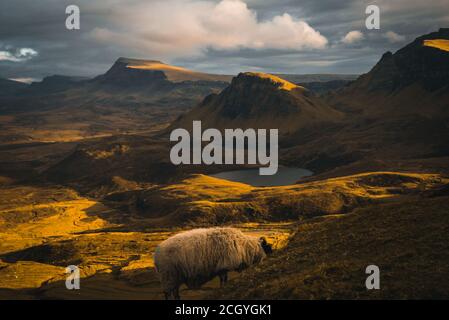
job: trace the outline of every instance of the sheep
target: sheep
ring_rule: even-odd
[[[221,287],[227,282],[227,271],[241,271],[263,260],[271,251],[271,247],[263,237],[259,239],[244,235],[240,230],[228,227],[224,228],[210,228],[196,229],[180,233],[164,241],[157,246],[154,255],[155,268],[159,276],[162,288],[166,299],[170,298],[179,299],[179,286],[185,283],[189,289],[198,289],[205,283],[219,275]]]

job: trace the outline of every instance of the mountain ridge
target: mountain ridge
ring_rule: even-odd
[[[204,81],[205,82],[229,82],[232,76],[205,73],[191,70],[185,68],[167,64],[158,60],[150,60],[119,57],[113,65],[105,74],[105,76],[112,75],[116,75],[118,73],[134,75],[139,74],[143,77],[145,75],[149,77],[153,76],[161,78],[173,83],[192,82]]]
[[[394,53],[386,52],[372,69],[344,88],[328,96],[326,100],[332,105],[340,110],[356,113],[368,113],[389,112],[393,109],[397,112],[405,113],[409,112],[418,113],[423,112],[418,103],[423,103],[427,105],[427,111],[432,113],[447,112],[444,108],[444,103],[449,95],[449,52],[444,50],[425,45],[425,41],[439,39],[445,41],[449,39],[449,28],[442,28],[438,31],[421,36]],[[429,99],[434,103],[425,103]]]
[[[170,128],[180,127],[189,128],[193,120],[201,120],[205,127],[210,127],[222,129],[227,128],[279,128],[282,134],[292,133],[302,127],[314,125],[324,122],[332,122],[341,118],[341,114],[328,106],[308,90],[303,87],[294,84],[277,76],[264,73],[244,72],[233,78],[230,85],[218,94],[212,94],[208,96],[196,107],[173,123]]]

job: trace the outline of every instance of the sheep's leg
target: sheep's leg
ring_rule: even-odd
[[[220,286],[221,288],[224,287],[227,282],[228,278],[228,276],[227,271],[224,271],[219,274],[220,282]]]
[[[179,289],[179,287],[175,287],[177,288],[173,289],[172,294],[173,292],[173,296],[175,300],[180,300]]]

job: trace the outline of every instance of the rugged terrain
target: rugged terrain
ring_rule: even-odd
[[[0,110],[2,131],[0,135],[0,143],[11,143],[48,142],[52,141],[65,142],[101,136],[111,136],[117,134],[156,131],[161,129],[180,114],[200,102],[205,95],[219,91],[226,86],[229,76],[212,75],[199,73],[153,61],[119,58],[106,73],[92,79],[63,76],[50,76],[39,82],[11,91],[11,81],[7,82],[9,86],[0,84]]]
[[[448,197],[446,191],[445,196],[414,199],[360,208],[347,215],[331,215],[310,220],[299,225],[287,247],[277,252],[268,260],[257,267],[244,273],[223,290],[211,293],[209,297],[232,299],[426,299],[445,299],[449,296],[448,271],[447,264],[449,260],[447,243],[449,227],[448,214]],[[380,290],[366,290],[365,281],[368,276],[365,272],[366,267],[373,264],[380,268]]]
[[[264,263],[241,274],[232,274],[228,289],[218,290],[216,280],[201,290],[181,290],[184,298],[299,298],[312,299],[343,298],[447,298],[449,292],[447,242],[448,229],[449,140],[449,73],[448,28],[421,37],[395,53],[386,53],[371,71],[350,83],[341,84],[320,94],[300,85],[302,78],[247,72],[234,77],[206,74],[164,64],[158,61],[119,58],[108,72],[93,79],[59,76],[50,77],[30,86],[7,82],[8,92],[0,98],[0,299],[65,298],[162,299],[153,266],[152,253],[158,243],[176,232],[201,226],[234,225],[250,235],[266,235],[276,250]],[[311,169],[315,174],[290,186],[260,187],[213,178],[208,174],[230,169],[236,166],[175,166],[170,163],[167,128],[190,127],[192,120],[202,120],[205,127],[232,128],[238,127],[281,128],[280,164]],[[370,263],[381,267],[381,290],[367,292],[364,287],[365,269]],[[82,291],[65,290],[65,267],[70,264],[81,266]]]
[[[437,175],[400,174],[385,172],[346,177],[283,187],[257,188],[203,176],[195,176],[178,184],[159,187],[157,192],[143,191],[152,195],[150,203],[156,206],[147,211],[129,210],[115,202],[124,202],[122,194],[116,192],[113,197],[99,202],[82,196],[67,188],[20,186],[2,186],[1,230],[2,242],[0,253],[2,264],[0,270],[0,296],[4,298],[147,298],[162,298],[153,268],[152,253],[156,244],[179,230],[200,226],[231,224],[252,235],[265,235],[278,251],[256,270],[270,270],[257,285],[262,286],[278,276],[274,269],[283,255],[297,257],[320,274],[321,264],[314,264],[315,259],[325,259],[323,252],[334,255],[346,255],[350,265],[353,258],[350,245],[339,242],[339,247],[330,249],[330,243],[340,238],[327,235],[312,227],[319,222],[356,220],[357,224],[335,228],[328,226],[325,232],[336,233],[350,230],[354,237],[366,237],[369,242],[377,231],[386,237],[400,237],[399,233],[376,227],[372,235],[366,233],[364,221],[397,227],[409,237],[425,236],[424,231],[429,231],[429,245],[433,244],[432,237],[441,237],[432,229],[447,230],[446,218],[435,223],[446,212],[447,188],[449,179]],[[66,291],[64,283],[64,266],[75,264],[81,267],[83,289],[78,292]],[[214,282],[201,291],[183,291],[185,298],[206,297],[211,294],[210,288],[216,286]],[[314,252],[314,247],[296,243],[308,230],[317,236],[309,241],[323,251]],[[415,211],[414,204],[424,207],[431,204],[425,223],[413,215],[422,215],[425,211]],[[362,272],[354,263],[346,272],[355,271],[354,278]],[[373,217],[363,215],[365,211],[388,218],[377,220]],[[438,263],[447,259],[432,251]],[[279,294],[280,299],[297,297]],[[307,257],[295,253],[307,250]],[[377,250],[366,243],[366,250]],[[293,267],[286,275],[299,270]],[[253,298],[264,297],[264,294],[255,294]],[[371,261],[366,257],[358,263]],[[392,242],[392,250],[399,250]],[[392,208],[393,214],[383,208]],[[273,289],[271,298],[278,293]],[[231,277],[239,279],[238,273]],[[236,284],[243,290],[244,285]],[[434,262],[432,267],[439,268]],[[360,247],[364,244],[356,241]],[[322,298],[327,296],[316,294]]]
[[[201,120],[204,127],[221,129],[228,128],[279,128],[281,134],[285,135],[293,133],[304,127],[318,126],[324,123],[335,122],[341,119],[343,115],[339,112],[329,107],[306,89],[276,76],[268,74],[248,72],[240,74],[232,80],[231,84],[220,93],[209,95],[200,105],[181,117],[172,124],[171,128],[183,127],[189,129],[193,120]]]

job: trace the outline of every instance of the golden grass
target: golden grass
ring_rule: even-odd
[[[421,174],[386,172],[374,172],[286,186],[272,187],[253,187],[248,185],[202,175],[194,175],[176,184],[160,188],[156,190],[148,200],[156,207],[165,203],[176,203],[176,206],[167,208],[166,214],[175,212],[178,223],[182,224],[188,221],[201,225],[216,224],[228,222],[243,221],[248,219],[277,221],[303,218],[322,215],[344,213],[362,204],[400,199],[414,192],[430,189],[449,181],[436,174]],[[173,216],[168,216],[171,220],[165,222],[173,226]]]
[[[234,182],[213,177],[201,174],[195,174],[177,184],[172,184],[161,189],[165,193],[169,196],[179,199],[199,200],[204,201],[211,199],[214,201],[218,201],[232,197],[235,197],[243,194],[249,192],[254,189],[253,187],[243,183]]]
[[[55,200],[43,196],[37,189],[25,188],[19,199],[7,201],[0,207],[1,256],[0,265],[0,299],[11,292],[20,297],[29,298],[29,291],[20,291],[26,288],[40,288],[41,296],[51,298],[145,298],[158,299],[162,298],[158,281],[153,269],[154,265],[152,254],[158,244],[175,233],[200,226],[195,221],[196,214],[202,210],[206,222],[220,224],[224,221],[249,235],[266,237],[282,258],[268,259],[269,273],[274,275],[282,260],[286,262],[285,280],[308,290],[305,294],[319,296],[321,291],[314,292],[316,286],[296,283],[287,274],[305,272],[297,278],[308,283],[311,277],[326,275],[330,269],[343,265],[347,261],[332,263],[320,259],[320,255],[328,254],[343,257],[343,253],[331,247],[331,242],[338,242],[341,236],[358,239],[366,233],[365,215],[354,222],[341,213],[346,210],[368,206],[374,203],[371,216],[366,216],[368,225],[388,210],[378,206],[384,203],[402,204],[418,192],[429,190],[449,181],[436,174],[420,174],[389,172],[375,172],[287,186],[259,188],[202,175],[194,175],[176,184],[155,188],[157,196],[152,200],[177,204],[180,216],[170,216],[170,228],[155,228],[156,219],[133,219],[133,223],[145,226],[145,232],[129,230],[118,232],[104,228],[120,226],[111,223],[109,218],[120,214],[95,201],[83,198],[64,189],[49,190]],[[83,291],[76,296],[65,289],[60,267],[73,263],[81,266]],[[199,291],[181,290],[184,298],[204,298],[219,286],[215,279]],[[402,216],[392,215],[379,218],[382,225],[376,228],[402,228]],[[340,229],[346,233],[324,234],[316,226],[332,226],[343,221]],[[233,290],[236,296],[247,290],[256,298],[260,293],[246,288],[244,283],[239,290]],[[270,283],[270,290],[279,297],[289,297],[285,292],[276,292],[276,284]],[[9,197],[10,191],[19,194],[20,190],[5,186],[5,196]],[[237,274],[232,274],[230,279],[241,279],[245,284],[246,275],[242,278]],[[173,228],[173,224],[187,220],[191,223]],[[305,297],[302,290],[295,293],[295,297]],[[412,205],[403,208],[408,212],[415,210]],[[36,265],[36,273],[26,273]],[[360,247],[374,239],[370,239],[360,243]],[[29,217],[15,221],[13,217]],[[303,215],[313,220],[302,220]],[[307,266],[304,260],[311,261]],[[261,277],[268,279],[268,274]]]
[[[169,65],[157,62],[149,62],[142,65],[128,65],[127,68],[136,69],[151,70],[172,71],[178,71],[190,73],[194,72],[185,68]]]
[[[301,87],[281,78],[270,74],[258,72],[247,72],[244,74],[257,77],[265,79],[270,79],[272,83],[279,85],[279,87],[278,88],[283,90],[290,91],[297,88],[303,88]]]
[[[163,71],[169,81],[175,82],[190,81],[197,81],[201,80],[208,81],[223,81],[227,82],[231,80],[231,76],[221,75],[216,75],[193,71],[185,68],[171,65],[164,64],[157,61],[140,61],[141,64],[128,64],[127,67],[131,69],[148,70]]]
[[[445,39],[433,39],[431,40],[424,40],[424,41],[423,45],[426,46],[436,48],[444,51],[448,51],[449,53],[449,40]]]
[[[449,294],[448,270],[449,253],[447,249],[449,221],[449,197],[436,198],[406,199],[402,201],[369,206],[355,210],[353,213],[325,219],[313,219],[299,225],[296,233],[285,249],[277,253],[257,267],[246,271],[223,290],[211,292],[210,298],[221,299],[446,299]],[[372,263],[380,267],[381,290],[366,290],[365,283],[366,277],[365,268]]]
[[[16,250],[23,248],[40,244],[50,237],[68,237],[75,233],[90,230],[100,229],[111,225],[111,224],[87,211],[93,209],[104,213],[108,209],[94,201],[83,199],[77,200],[28,205],[0,211],[0,237],[2,241],[0,248],[0,253]],[[8,220],[8,216],[17,216],[29,214],[30,213],[37,216],[30,221],[27,221],[15,223]],[[39,211],[50,212],[39,219]]]
[[[2,268],[0,274],[1,274],[0,281],[0,288],[19,289],[23,289],[38,288],[45,282],[56,276],[63,276],[65,273],[65,268],[56,266],[29,261],[21,261],[14,264],[9,264]]]
[[[86,154],[92,158],[97,159],[106,159],[114,156],[118,154],[121,155],[127,153],[130,149],[131,148],[127,145],[121,144],[117,144],[112,146],[107,150],[88,150],[87,149]]]
[[[65,289],[64,283],[65,275],[63,266],[73,263],[80,267],[83,290],[79,294],[78,298],[87,298],[101,299],[106,297],[126,299],[132,297],[140,299],[144,298],[159,299],[163,298],[158,279],[154,273],[153,251],[159,243],[172,235],[186,229],[180,229],[173,232],[152,231],[143,233],[139,232],[96,232],[57,238],[44,244],[51,247],[51,255],[45,255],[38,245],[12,255],[24,260],[40,259],[40,262],[32,261],[10,261],[11,257],[5,259],[9,262],[0,262],[0,300],[5,293],[1,290],[15,290],[39,288],[45,297],[71,299],[77,298]],[[233,227],[240,228],[245,234],[257,237],[265,236],[275,249],[280,249],[285,247],[295,227],[294,224],[265,224],[237,224]],[[210,289],[219,287],[215,280],[205,286],[205,290],[183,292],[183,298],[200,298],[207,294]],[[235,273],[230,278],[237,277]],[[107,288],[107,293],[101,288]],[[115,276],[111,277],[113,271]],[[23,292],[22,297],[27,294]]]

